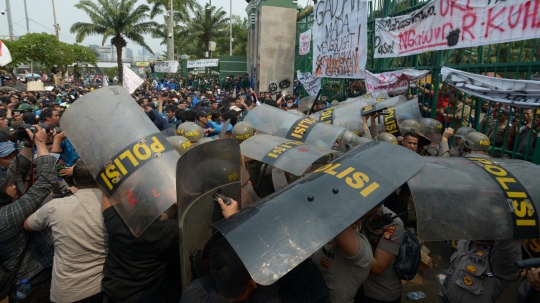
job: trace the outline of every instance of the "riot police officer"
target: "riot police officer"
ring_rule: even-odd
[[[367,237],[373,251],[373,260],[368,278],[364,283],[357,297],[357,302],[378,302],[401,302],[402,284],[400,279],[393,265],[395,257],[399,252],[404,233],[404,225],[401,219],[395,216],[395,213],[381,204],[377,206],[364,215],[362,219],[362,228],[361,233]]]
[[[472,132],[476,132],[475,128],[469,127],[459,127],[461,128],[457,129],[453,135],[452,145],[452,149],[447,150],[443,150],[443,151],[440,156],[443,157],[459,157],[463,155],[463,145],[462,138],[466,136],[467,134]],[[443,142],[445,137],[443,133]],[[443,144],[441,141],[441,145]]]
[[[507,286],[519,276],[519,269],[514,265],[514,261],[521,260],[521,240],[492,241],[488,240],[461,240],[457,242],[457,248],[450,260],[451,264],[437,299],[437,303],[495,302]],[[469,132],[462,140],[466,157],[489,158],[488,150],[490,143],[488,136],[478,132]],[[498,207],[492,207],[490,217],[493,222],[493,228],[502,230],[508,228],[506,218],[506,212]]]

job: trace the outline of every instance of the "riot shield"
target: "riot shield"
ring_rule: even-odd
[[[361,109],[361,116],[363,116],[374,113],[379,112],[380,112],[385,109],[391,107],[395,107],[399,105],[407,102],[407,100],[404,96],[400,95],[399,96],[390,98],[388,99],[383,99],[377,100],[377,102],[371,105],[366,106]]]
[[[518,160],[483,158],[455,158],[425,157],[426,166],[408,182],[415,203],[419,236],[425,241],[433,241],[457,239],[480,240],[525,239],[539,237],[539,224],[537,211],[540,207],[540,186],[538,186],[538,177],[540,173],[540,167],[529,162]]]
[[[337,139],[345,130],[345,128],[329,124],[319,123],[315,120],[308,117],[301,117],[268,105],[262,105],[256,107],[247,114],[243,121],[251,127],[267,134],[307,143],[323,147],[332,147]],[[321,146],[321,141],[326,146]]]
[[[369,93],[356,97],[349,98],[346,100],[340,103],[340,105],[343,105],[360,101],[363,101],[367,103],[366,105],[374,104],[375,102],[384,100],[389,98],[387,91],[383,90],[384,91],[379,91],[371,93]]]
[[[308,96],[300,99],[298,103],[298,110],[302,112],[306,112],[310,110],[313,105],[314,101],[315,103],[315,96]]]
[[[387,132],[392,134],[397,137],[403,135],[400,131],[400,123],[405,120],[412,119],[418,121],[422,118],[421,113],[419,109],[417,99],[412,99],[414,100],[407,101],[396,106],[387,108],[384,113],[383,119],[381,119],[381,123],[377,125],[378,132]]]
[[[221,208],[213,199],[214,193],[218,192],[235,200],[240,204],[241,198],[241,179],[240,172],[241,162],[240,147],[235,139],[226,139],[214,140],[198,146],[186,152],[177,163],[176,172],[176,181],[180,242],[180,258],[182,286],[183,290],[193,279],[192,272],[192,265],[190,258],[194,253],[203,249],[207,241],[211,238],[213,231],[211,224],[221,218]]]
[[[327,148],[323,148],[313,145],[306,144],[302,142],[264,134],[251,137],[240,144],[242,155],[250,158],[270,165],[297,176],[303,173],[318,159],[325,155],[337,152]]]
[[[337,125],[345,127],[351,121],[360,121],[362,124],[362,119],[360,115],[361,109],[366,106],[364,102],[354,102],[346,105],[334,107],[329,108],[311,115],[309,117],[314,119],[320,122],[324,123]]]
[[[141,235],[147,227],[176,201],[176,194],[174,184],[174,165],[179,160],[179,155],[147,116],[122,86],[110,86],[99,89],[80,98],[62,116],[61,127],[98,183],[126,224],[135,236]]]
[[[286,190],[274,193],[251,207],[244,209],[227,220],[220,221],[215,226],[229,241],[256,282],[263,285],[270,285],[292,269],[378,204],[425,166],[424,158],[402,147],[384,142],[371,142],[353,149],[350,152],[289,185]]]

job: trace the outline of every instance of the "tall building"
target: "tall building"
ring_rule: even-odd
[[[132,62],[134,59],[133,50],[130,48],[125,48],[124,50],[125,56],[127,60],[127,61]]]

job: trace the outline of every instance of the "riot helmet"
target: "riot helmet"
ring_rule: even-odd
[[[210,137],[204,137],[200,139],[197,142],[197,146],[199,146],[199,145],[213,141],[213,140],[215,140]]]
[[[185,135],[184,134],[184,131],[187,126],[192,125],[197,125],[197,124],[193,122],[188,121],[181,124],[177,127],[177,134],[181,136]]]
[[[478,132],[471,132],[466,135],[463,139],[463,143],[465,148],[470,150],[481,151],[488,151],[490,144],[490,140],[485,134]]]
[[[360,137],[350,130],[345,130],[341,136],[340,142],[340,146],[344,146],[346,151],[347,151],[361,144]]]
[[[198,125],[193,123],[194,124],[187,125],[184,129],[184,131],[183,136],[190,140],[193,143],[197,142],[200,139],[204,136],[204,131],[201,126]]]
[[[443,127],[442,123],[437,120],[430,118],[422,118],[420,121],[420,132],[425,136],[432,142],[439,144],[442,140]]]
[[[182,155],[194,146],[192,144],[191,142],[188,138],[181,136],[173,136],[165,138],[169,141],[169,142],[180,155]]]
[[[463,137],[464,137],[468,134],[476,131],[474,128],[470,127],[459,127],[461,128],[457,129],[453,136],[453,140],[452,142],[454,147],[459,146],[459,144]]]
[[[254,135],[254,131],[252,127],[248,126],[245,122],[238,122],[234,127],[232,133],[233,131],[233,138],[235,139],[240,143]]]
[[[382,132],[375,137],[375,141],[385,141],[394,144],[398,145],[398,141],[397,138],[393,135],[389,133],[385,132]]]
[[[399,126],[400,133],[403,134],[408,133],[406,132],[419,133],[421,129],[421,124],[417,121],[413,119],[408,119],[403,121],[402,121]]]

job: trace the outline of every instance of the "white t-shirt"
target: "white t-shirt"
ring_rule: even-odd
[[[104,223],[101,208],[102,192],[98,189],[81,189],[75,194],[68,197],[53,200],[42,207],[29,217],[28,224],[33,231],[40,231],[50,226],[54,241],[54,257],[50,300],[59,303],[78,301],[101,292],[101,284],[103,267],[108,251],[108,235]]]

